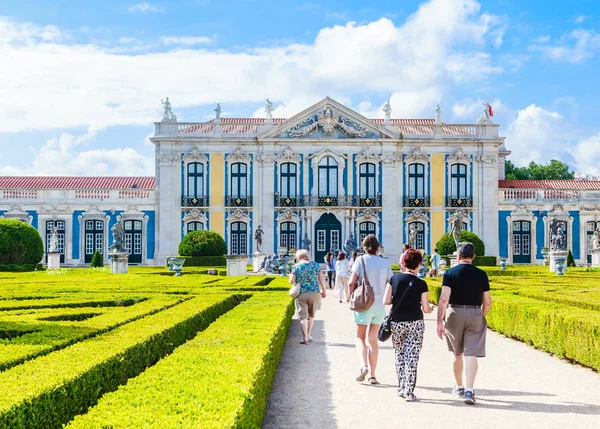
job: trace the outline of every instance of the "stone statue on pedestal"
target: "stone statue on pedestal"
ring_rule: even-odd
[[[169,97],[166,97],[166,99],[164,102],[161,98],[161,103],[164,109],[163,119],[170,119],[172,114],[172,109],[171,104],[169,100]]]
[[[272,119],[273,117],[272,113],[274,109],[273,108],[273,103],[268,99],[266,99],[266,104],[265,108],[266,116],[267,119]]]
[[[264,233],[265,232],[261,229],[261,225],[258,225],[258,227],[256,231],[255,232],[254,236],[256,243],[256,251],[259,252],[261,251],[262,245],[262,237]]]
[[[388,100],[384,106],[382,110],[385,112],[385,120],[388,121],[390,120],[391,116],[392,108],[391,110],[390,100]]]
[[[550,241],[550,249],[555,251],[560,250],[567,250],[566,233],[566,223],[557,219],[552,217],[549,223]]]
[[[126,253],[127,250],[125,246],[125,235],[123,227],[121,223],[117,222],[111,229],[113,237],[113,243],[109,249],[109,253]]]
[[[351,259],[353,252],[359,251],[358,250],[358,246],[355,240],[352,231],[349,236],[346,240],[343,247],[343,250],[346,254],[347,259]]]
[[[491,107],[489,102],[486,101],[482,103],[484,107],[480,116],[477,121],[478,124],[490,124],[492,123],[490,115]]]
[[[309,238],[307,233],[305,233],[305,235],[303,239],[302,240],[302,248],[310,252],[311,241]]]
[[[441,123],[441,111],[440,106],[438,103],[435,110],[436,113],[435,118],[435,123],[437,124]]]
[[[451,216],[448,220],[451,224],[451,234],[455,242],[457,249],[460,243],[460,239],[461,233],[463,228],[464,218],[468,218],[468,216],[464,210],[458,210],[455,214]]]
[[[417,241],[418,229],[416,224],[412,222],[409,226],[409,243],[408,243],[412,249],[416,249]]]
[[[592,238],[592,248],[593,250],[600,249],[600,228],[597,228],[594,232]]]
[[[216,113],[216,120],[220,120],[221,112],[221,107],[219,103],[217,103],[217,105],[215,109],[214,110]]]
[[[49,247],[48,252],[58,252],[59,250],[58,245],[59,247],[58,238],[58,229],[55,225],[51,230],[52,235],[49,243]]]

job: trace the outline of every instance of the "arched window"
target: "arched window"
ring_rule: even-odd
[[[464,164],[451,164],[451,185],[450,194],[452,198],[459,198],[463,199],[468,196],[467,187],[467,166]]]
[[[296,186],[297,182],[297,167],[295,163],[283,163],[280,167],[280,194],[281,198],[296,198],[297,194]]]
[[[188,233],[192,231],[203,230],[205,229],[204,224],[204,223],[197,221],[192,221],[187,223],[187,231]]]
[[[359,167],[359,193],[361,198],[374,198],[376,193],[375,178],[375,164],[369,163],[362,163]]]
[[[359,226],[359,241],[358,245],[361,246],[363,241],[366,236],[371,235],[376,235],[376,224],[373,222],[361,222]]]
[[[409,187],[408,191],[410,199],[420,199],[424,198],[425,194],[425,167],[423,164],[415,163],[409,165]]]
[[[247,165],[244,163],[234,163],[231,167],[231,195],[232,199],[239,198],[247,198]]]
[[[230,255],[247,255],[247,224],[244,222],[233,222],[230,226]]]
[[[202,198],[204,195],[204,165],[201,163],[194,162],[188,164],[187,169],[187,175],[188,181],[187,194],[188,198]]]
[[[282,222],[280,228],[280,248],[285,248],[289,251],[291,249],[297,249],[297,227],[296,223],[292,222]]]
[[[338,192],[338,164],[332,156],[326,156],[319,162],[318,169],[318,176],[319,180],[318,187],[318,196],[337,196]]]

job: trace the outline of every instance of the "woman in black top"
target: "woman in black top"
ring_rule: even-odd
[[[392,304],[391,315],[392,341],[395,352],[396,369],[399,382],[398,395],[408,402],[416,401],[416,397],[413,392],[416,384],[417,366],[423,340],[424,329],[423,312],[430,314],[433,310],[429,303],[428,294],[428,288],[426,282],[418,278],[417,274],[422,260],[422,255],[418,250],[410,249],[405,252],[404,261],[406,269],[404,273],[394,275],[391,279],[386,288],[384,299],[386,304]]]

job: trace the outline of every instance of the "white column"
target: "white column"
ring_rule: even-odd
[[[399,257],[402,238],[402,205],[401,201],[402,195],[401,191],[402,187],[401,162],[395,162],[390,164],[383,164],[382,169],[382,174],[384,179],[384,183],[382,191],[382,243],[384,247],[385,254],[389,259],[390,263],[395,263]],[[399,182],[393,183],[392,182],[399,179]]]
[[[484,241],[486,248],[486,255],[499,255],[499,250],[498,243],[499,239],[498,228],[498,172],[496,164],[484,163],[481,169],[481,175],[479,179],[483,184],[479,188],[481,191],[478,197],[479,201],[478,208],[479,221],[477,226],[477,230],[472,230]]]
[[[182,192],[181,187],[181,166],[178,153],[172,150],[171,145],[162,144],[161,151],[157,153],[158,157],[157,161],[157,185],[156,183],[158,205],[157,220],[156,253],[156,263],[160,265],[164,262],[166,257],[171,256],[176,256],[181,238],[181,196]]]
[[[262,225],[262,229],[266,232],[263,237],[262,253],[274,253],[276,246],[274,240],[275,232],[274,209],[274,165],[272,162],[268,162],[261,165],[262,189],[255,190],[256,197],[262,200],[260,212],[260,224]],[[258,163],[253,164],[257,165]]]

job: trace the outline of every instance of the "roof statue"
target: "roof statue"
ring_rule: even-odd
[[[388,100],[384,106],[382,110],[385,112],[385,119],[386,121],[390,121],[391,113],[392,111],[390,103],[390,100]]]
[[[161,103],[164,109],[163,118],[163,120],[172,120],[176,122],[177,118],[172,111],[172,107],[168,97],[167,96],[165,101],[164,102],[161,98]]]
[[[483,106],[484,106],[479,118],[478,117],[477,123],[480,124],[492,124],[491,118],[492,114],[492,109],[490,103],[486,101],[482,102]]]
[[[436,124],[440,124],[441,122],[441,109],[439,104],[437,104],[435,111],[436,112],[435,117],[435,122]]]
[[[216,119],[219,120],[220,120],[221,112],[221,107],[219,103],[217,103],[217,105],[215,109],[214,110],[216,113]]]
[[[267,97],[266,102],[266,107],[265,105],[266,118],[269,119],[273,119],[273,117],[272,113],[274,109],[273,108],[273,104]]]

